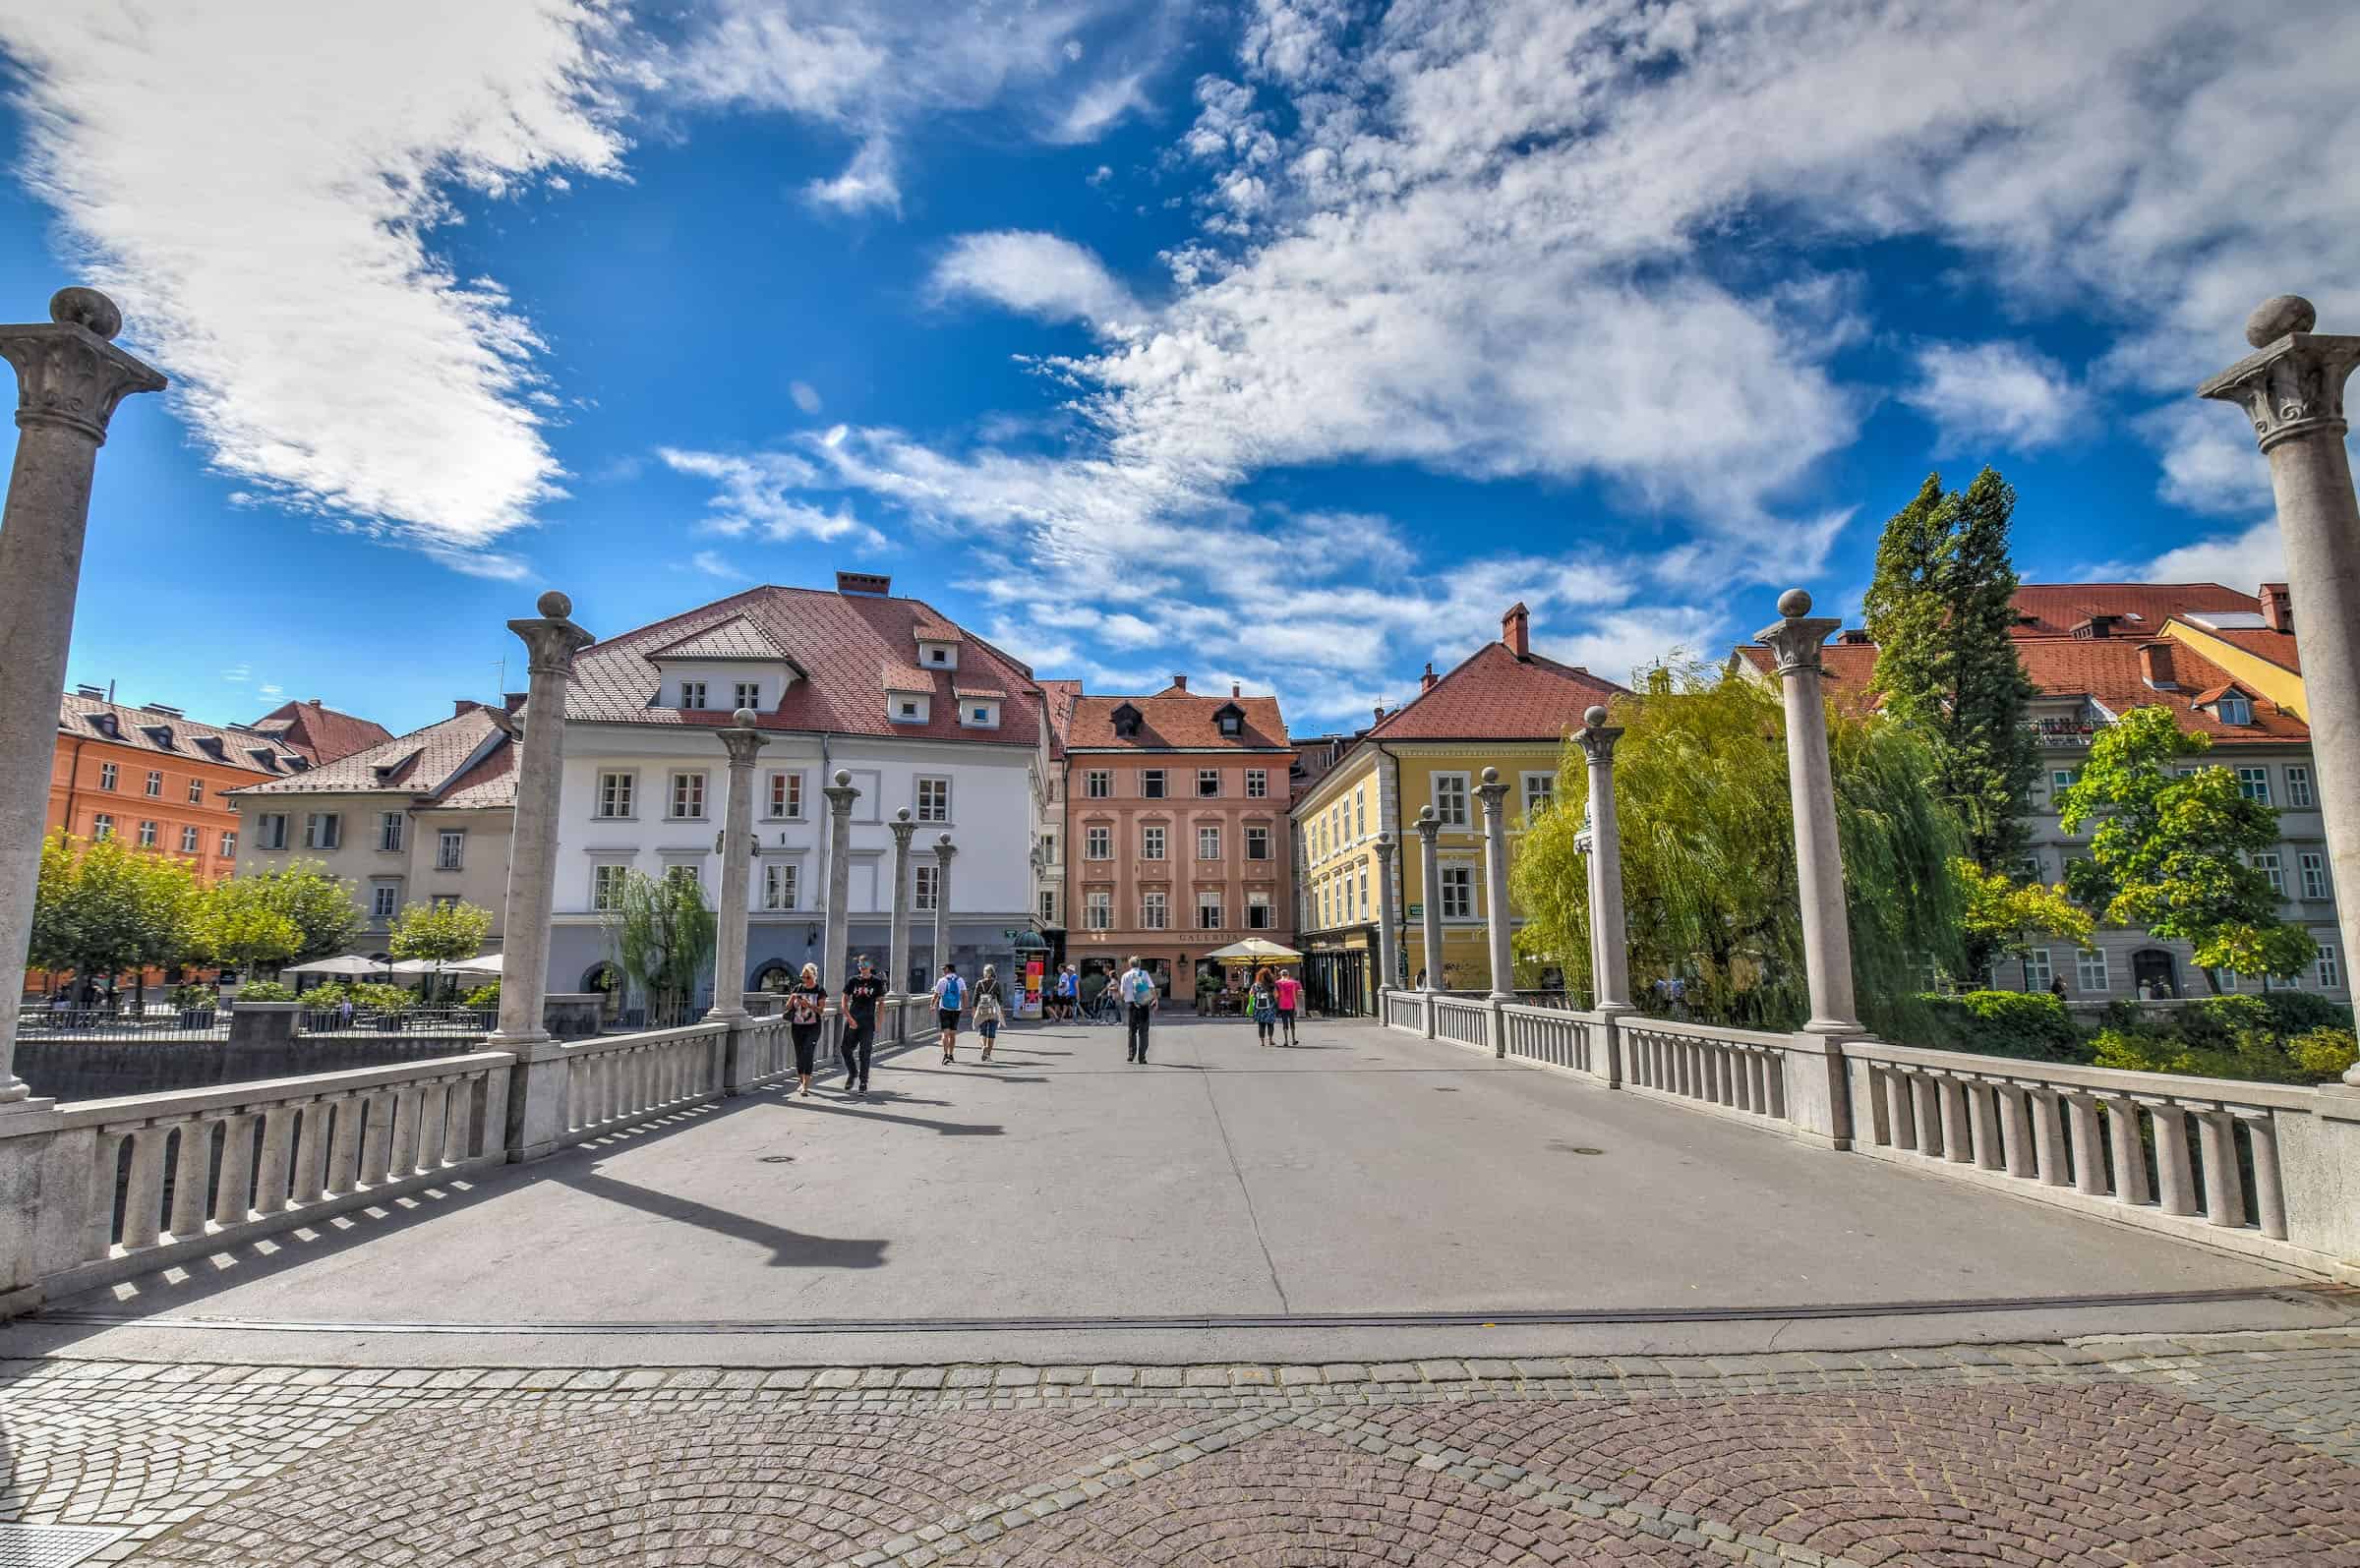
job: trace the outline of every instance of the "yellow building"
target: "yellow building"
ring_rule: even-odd
[[[1489,990],[1481,810],[1475,791],[1485,768],[1496,768],[1510,790],[1506,805],[1511,831],[1518,820],[1551,800],[1564,737],[1590,709],[1624,689],[1584,670],[1531,653],[1527,608],[1518,603],[1504,615],[1502,636],[1439,678],[1429,669],[1419,694],[1353,738],[1328,770],[1310,781],[1292,807],[1298,882],[1298,926],[1315,1002],[1374,1012],[1381,881],[1374,847],[1379,832],[1393,834],[1403,958],[1395,983],[1410,984],[1436,964],[1423,940],[1422,911],[1429,897],[1439,900],[1444,932],[1438,983],[1446,989]],[[1439,890],[1426,888],[1415,822],[1429,804],[1444,824],[1438,838]],[[1545,977],[1535,965],[1518,983],[1540,984]]]

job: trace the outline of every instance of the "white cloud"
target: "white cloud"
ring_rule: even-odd
[[[623,152],[607,92],[617,79],[613,29],[603,8],[555,0],[443,0],[339,8],[330,27],[294,0],[216,7],[67,5],[0,3],[0,39],[24,71],[16,97],[27,116],[27,180],[58,211],[89,276],[123,305],[129,343],[174,375],[174,404],[214,465],[287,505],[352,520],[365,529],[437,546],[451,563],[529,520],[561,481],[536,403],[538,337],[496,280],[458,275],[432,248],[450,186],[500,196],[564,170],[611,175]]]
[[[2138,433],[2158,450],[2162,470],[2157,492],[2164,500],[2196,511],[2250,515],[2272,508],[2274,501],[2268,462],[2253,439],[2250,426],[2234,406],[2191,401],[2159,408],[2137,422]]]
[[[695,570],[709,576],[732,581],[747,581],[747,574],[716,552],[708,550],[693,552],[689,564]]]
[[[251,664],[240,664],[223,669],[220,673],[221,680],[231,683],[243,683],[248,681],[253,673]]]
[[[806,538],[827,541],[850,540],[874,549],[889,548],[885,537],[842,507],[830,513],[787,494],[812,484],[817,472],[803,460],[785,453],[729,454],[661,447],[656,455],[675,472],[712,481],[716,488],[705,529],[730,538],[755,535],[775,543]]]
[[[796,380],[791,383],[790,394],[796,406],[807,415],[816,415],[822,409],[822,399],[819,393],[805,381]]]
[[[879,136],[865,140],[842,173],[833,179],[811,181],[805,188],[805,196],[815,203],[850,213],[876,207],[900,213],[901,194],[892,145]]]
[[[1938,449],[1944,453],[1971,452],[1988,444],[2023,453],[2055,444],[2071,435],[2087,411],[2087,394],[2059,363],[2020,343],[1994,342],[1969,345],[1933,343],[1922,346],[1916,356],[1917,379],[1900,394],[1938,428]]]
[[[2167,582],[2214,582],[2251,592],[2261,582],[2286,580],[2283,548],[2274,516],[2234,534],[2202,540],[2166,552],[2140,569],[2141,580]]]
[[[1010,310],[1048,320],[1078,319],[1105,327],[1141,317],[1140,307],[1090,250],[1052,235],[1019,230],[962,235],[937,264],[930,279],[936,299],[968,297],[985,299]]]
[[[258,695],[264,697],[278,697],[283,695],[283,688],[277,684],[266,683],[257,687]]]

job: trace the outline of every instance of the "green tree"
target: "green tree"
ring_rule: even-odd
[[[1678,974],[1697,1016],[1732,1024],[1786,1028],[1801,1023],[1808,1012],[1780,699],[1760,683],[1688,665],[1665,665],[1642,674],[1640,695],[1616,704],[1616,721],[1625,728],[1615,764],[1632,980],[1643,1004],[1656,978]],[[1927,965],[1956,969],[1961,894],[1952,868],[1966,842],[1955,814],[1925,791],[1926,746],[1906,727],[1830,714],[1831,747],[1858,995],[1872,1026],[1906,1034]],[[1561,964],[1576,986],[1589,983],[1589,917],[1584,860],[1573,844],[1586,808],[1587,760],[1569,744],[1556,784],[1560,806],[1531,821],[1510,873],[1515,899],[1528,917],[1518,945],[1533,960]]]
[[[2094,922],[2089,911],[2074,902],[2065,885],[2044,886],[2036,882],[2019,883],[2005,872],[1982,870],[1964,857],[1953,866],[1966,900],[1961,924],[1970,956],[1977,952],[2023,960],[2030,952],[2032,935],[2036,932],[2070,941],[2078,948],[2088,949]],[[2030,990],[2029,970],[2023,980]],[[1970,970],[1979,977],[1981,969]]]
[[[2315,958],[2318,947],[2305,931],[2279,918],[2280,897],[2264,874],[2241,857],[2275,848],[2279,836],[2275,810],[2244,796],[2229,769],[2207,765],[2185,772],[2177,765],[2210,750],[2211,736],[2182,729],[2170,709],[2158,705],[2133,709],[2096,736],[2079,780],[2058,796],[2060,827],[2070,835],[2098,818],[2091,839],[2092,858],[2068,862],[2068,886],[2077,900],[2113,923],[2145,926],[2160,938],[2188,941],[2212,990],[2219,992],[2218,970],[2292,976]]]
[[[312,960],[344,953],[355,943],[368,923],[355,900],[354,884],[329,874],[322,861],[299,860],[269,871],[227,879],[206,891],[206,902],[222,936],[249,939],[251,958],[231,958],[219,948],[210,949],[219,962],[239,964]],[[282,917],[295,931],[291,946],[284,952],[272,952],[264,934],[276,929],[233,911],[261,909]]]
[[[637,992],[658,1010],[669,1011],[687,1004],[711,968],[716,948],[717,926],[714,914],[705,906],[700,886],[690,877],[667,875],[659,878],[632,870],[625,874],[604,921],[615,960]]]
[[[2019,580],[2010,558],[2009,534],[2015,493],[1995,471],[1985,467],[1964,493],[1944,493],[1939,474],[1929,476],[1913,501],[1888,521],[1880,542],[1874,576],[1864,600],[1866,626],[1879,645],[1872,685],[1883,698],[1883,712],[1922,732],[1932,753],[1931,786],[1957,809],[1969,834],[1969,857],[1986,874],[2019,864],[2029,837],[2023,807],[2038,765],[2036,742],[2026,722],[2034,688],[2011,638]],[[1990,957],[1971,942],[1969,966],[1978,972]]]
[[[302,941],[302,929],[284,914],[267,906],[252,894],[254,879],[230,879],[207,891],[201,901],[194,927],[196,950],[217,965],[246,972],[258,965],[280,963],[293,958]]]
[[[461,900],[441,904],[407,904],[396,917],[388,939],[388,950],[396,959],[426,960],[443,964],[474,958],[480,952],[494,918],[488,910]]]
[[[89,980],[107,979],[126,970],[138,971],[143,991],[147,968],[175,966],[194,955],[193,926],[200,896],[189,863],[158,852],[134,848],[115,837],[88,842],[54,833],[44,840],[29,952],[30,961],[51,970],[69,970]]]

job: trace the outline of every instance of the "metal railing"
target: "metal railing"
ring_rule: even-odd
[[[305,1010],[299,1020],[299,1032],[306,1034],[400,1033],[488,1034],[497,1027],[497,1010],[457,1008],[422,1008],[384,1010],[356,1006],[348,1015],[340,1008]]]
[[[17,1010],[19,1039],[127,1040],[158,1043],[224,1039],[228,1029],[228,1012],[212,1008],[186,1009],[152,1006],[141,1012],[128,1006],[117,1009],[65,1009],[26,1006]]]

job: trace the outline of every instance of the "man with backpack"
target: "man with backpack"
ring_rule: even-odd
[[[1161,996],[1154,977],[1145,967],[1145,958],[1135,956],[1130,959],[1130,965],[1117,980],[1118,993],[1125,1008],[1127,1023],[1127,1061],[1144,1064],[1148,1057],[1150,1022]]]
[[[948,1065],[954,1061],[961,1011],[965,1001],[965,986],[953,963],[945,962],[941,975],[932,988],[937,1012],[938,1030],[943,1064]]]

